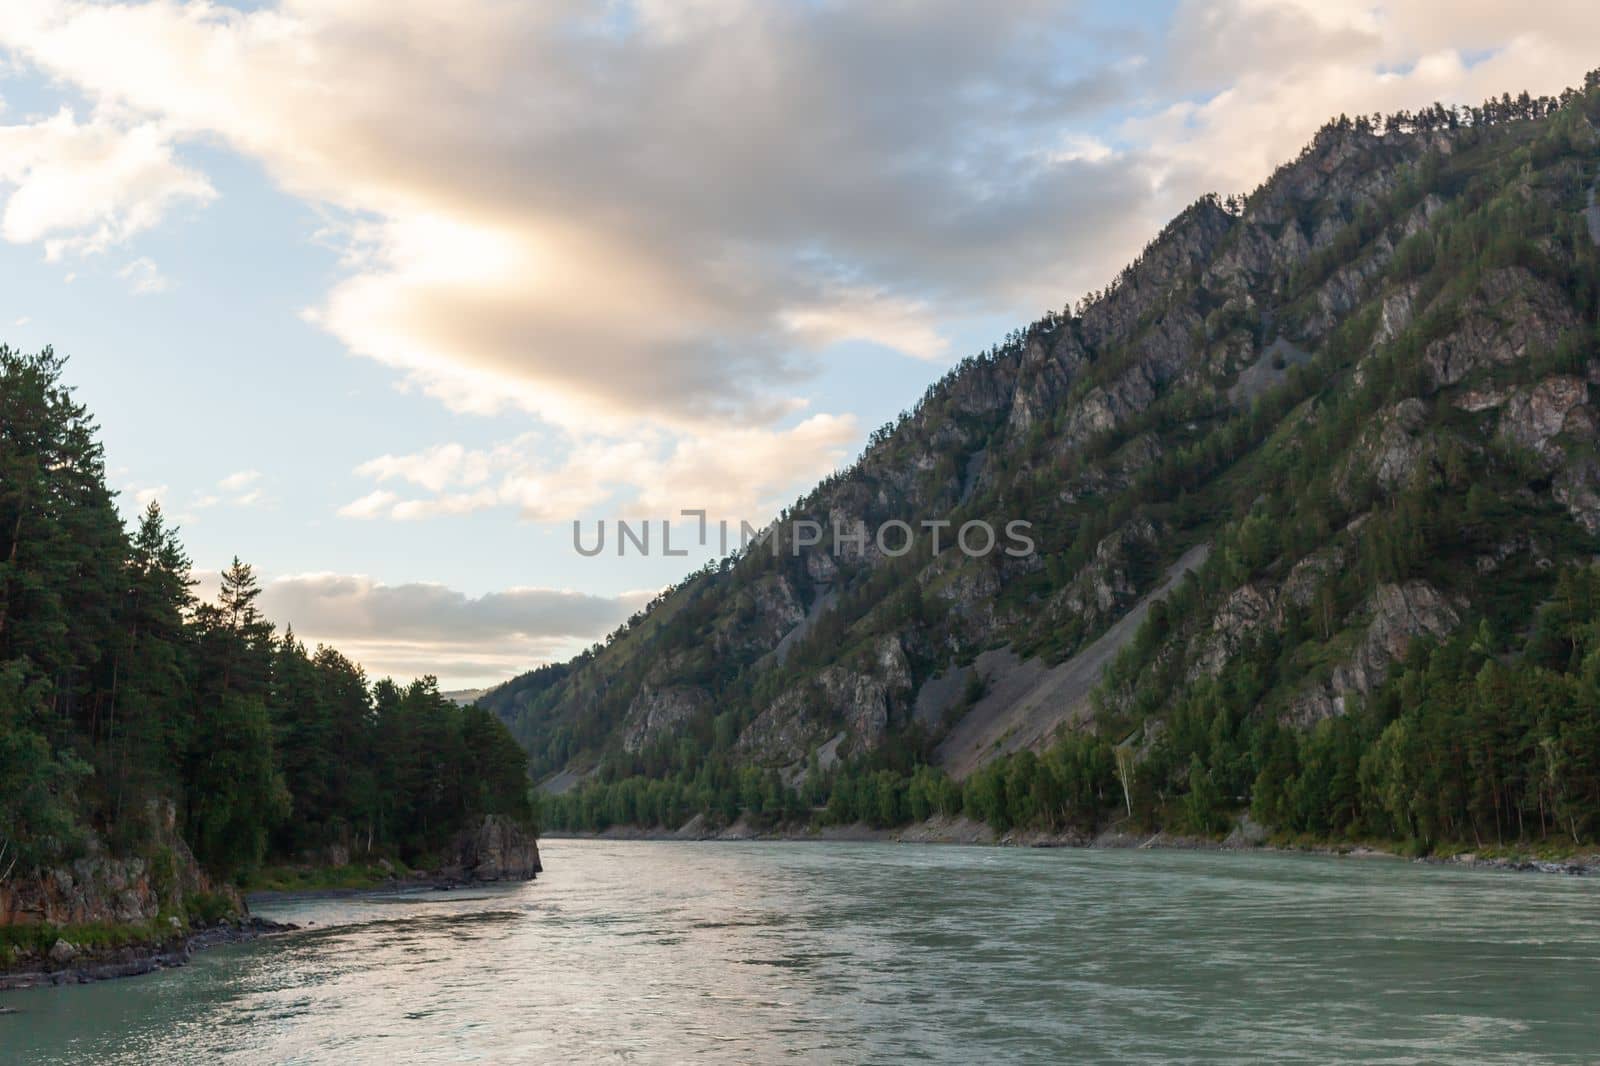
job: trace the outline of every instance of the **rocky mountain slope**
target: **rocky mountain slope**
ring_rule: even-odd
[[[954,369],[873,440],[857,463],[804,497],[777,525],[810,518],[866,542],[752,549],[689,577],[589,655],[516,678],[481,699],[514,729],[549,792],[630,781],[675,783],[666,807],[623,808],[616,821],[821,802],[840,775],[934,767],[959,781],[1000,759],[1078,734],[1155,761],[1144,774],[1153,810],[1192,790],[1184,751],[1208,774],[1224,746],[1270,745],[1278,727],[1303,733],[1377,699],[1413,645],[1483,632],[1485,656],[1510,662],[1563,573],[1594,558],[1600,530],[1596,328],[1600,93],[1595,78],[1557,100],[1503,97],[1479,108],[1336,120],[1248,198],[1204,198],[1178,216],[1105,291],[1043,318]],[[1029,520],[1036,550],[1021,558],[918,547],[893,558],[874,543],[884,522]],[[1249,772],[1216,770],[1247,798],[1267,756],[1248,749]],[[1210,748],[1174,739],[1180,726],[1227,737]]]

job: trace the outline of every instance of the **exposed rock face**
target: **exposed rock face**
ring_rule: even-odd
[[[1271,591],[1248,583],[1232,593],[1212,622],[1211,630],[1193,661],[1191,678],[1218,674],[1250,637],[1271,623],[1275,612]]]
[[[1054,414],[1056,402],[1066,391],[1087,356],[1074,331],[1064,330],[1053,346],[1048,348],[1037,339],[1028,345],[1019,367],[1010,404],[1009,427],[1014,435],[1026,434],[1037,425],[1046,424]]]
[[[1382,685],[1392,664],[1404,657],[1413,639],[1420,637],[1439,639],[1449,635],[1461,623],[1457,609],[1425,581],[1380,585],[1356,614],[1366,622],[1360,639],[1344,662],[1335,667],[1327,681],[1310,686],[1294,699],[1288,718],[1302,725],[1345,712],[1348,694],[1369,695]],[[1297,562],[1279,587],[1250,582],[1230,594],[1190,654],[1190,680],[1219,674],[1253,636],[1269,629],[1282,630],[1286,607],[1309,608],[1315,603],[1318,592],[1342,565],[1343,553],[1335,549],[1323,549]]]
[[[846,725],[865,747],[874,748],[882,741],[891,716],[906,699],[912,688],[911,670],[901,642],[896,636],[884,636],[877,644],[875,661],[870,675],[855,675],[848,678],[848,689],[842,686],[834,690],[837,698],[843,697]]]
[[[806,556],[806,566],[807,574],[814,583],[826,585],[831,583],[837,579],[839,575],[838,566],[829,554],[818,552],[812,552]]]
[[[796,687],[778,697],[750,723],[740,735],[736,744],[736,751],[762,766],[787,765],[799,761],[816,742],[825,728],[821,719],[820,708],[814,708],[816,697],[810,687]]]
[[[1169,595],[1191,572],[1203,566],[1211,551],[1204,543],[1187,550],[1164,574],[1161,581],[1097,638],[1072,657],[1052,667],[1034,658],[1023,662],[1010,648],[987,651],[978,656],[970,670],[984,681],[984,694],[954,727],[936,752],[935,760],[951,775],[962,778],[997,754],[1046,747],[1062,728],[1084,723],[1092,709],[1090,696],[1108,663],[1129,644],[1156,601]],[[929,701],[938,701],[938,694],[932,694]]]
[[[773,650],[806,614],[792,582],[785,575],[773,574],[765,576],[740,593],[736,609],[716,623],[712,641],[716,654],[723,655],[761,654]],[[689,655],[677,655],[654,666],[646,683],[656,688],[671,687],[675,677],[690,661]],[[631,709],[627,724],[631,730],[637,719]]]
[[[1146,251],[1137,264],[1125,273],[1123,283],[1115,291],[1086,310],[1081,323],[1081,335],[1087,345],[1098,349],[1114,339],[1131,335],[1137,322],[1154,311],[1171,293],[1175,279],[1183,278],[1192,268],[1205,262],[1230,230],[1232,219],[1213,204],[1200,203],[1193,206],[1172,222]]]
[[[532,880],[542,869],[536,838],[533,834],[501,816],[488,814],[476,827],[462,832],[457,841],[455,865],[464,879],[483,882],[521,880]]]
[[[1113,430],[1154,400],[1155,388],[1150,378],[1141,367],[1136,367],[1107,386],[1094,386],[1072,410],[1069,416],[1064,436],[1070,445],[1077,446],[1097,435]]]
[[[1138,591],[1129,575],[1134,556],[1139,553],[1153,553],[1159,546],[1159,532],[1149,520],[1136,520],[1104,538],[1096,546],[1092,560],[1077,574],[1072,582],[1055,595],[1052,612],[1085,619],[1093,625],[1115,616],[1138,598]]]
[[[1409,327],[1413,318],[1413,308],[1417,287],[1414,283],[1410,283],[1391,293],[1382,302],[1378,324],[1373,340],[1374,346],[1381,346],[1393,340]]]
[[[1458,409],[1472,413],[1478,413],[1499,408],[1506,402],[1508,391],[1502,388],[1486,387],[1479,389],[1468,389],[1455,396],[1451,403]]]
[[[1583,405],[1587,402],[1588,384],[1577,377],[1552,377],[1530,388],[1520,389],[1511,394],[1502,408],[1498,432],[1500,436],[1547,459],[1559,459],[1560,453],[1553,445],[1553,438],[1570,429],[1580,435],[1592,437],[1594,433],[1593,416]]]
[[[1299,561],[1292,567],[1283,584],[1279,605],[1277,624],[1282,625],[1283,607],[1287,605],[1302,609],[1311,607],[1324,584],[1340,570],[1345,560],[1344,552],[1335,545],[1312,553]]]
[[[1600,533],[1600,463],[1591,457],[1582,454],[1568,462],[1558,474],[1552,490],[1555,498],[1564,505],[1584,529],[1592,534]]]
[[[709,706],[708,694],[702,689],[680,685],[657,689],[647,682],[641,688],[629,707],[623,743],[626,751],[636,753],[644,749],[657,737],[674,735],[680,726]]]
[[[1345,697],[1352,693],[1368,696],[1384,682],[1393,663],[1403,658],[1414,638],[1427,637],[1439,639],[1449,635],[1461,623],[1458,612],[1434,587],[1418,580],[1399,585],[1385,583],[1373,592],[1363,609],[1369,620],[1362,637],[1349,659],[1335,668],[1327,684],[1311,688],[1295,701],[1290,718],[1303,725],[1346,711]]]
[[[912,690],[911,668],[899,639],[889,634],[877,641],[870,664],[856,669],[833,665],[820,672],[813,681],[784,693],[751,722],[738,739],[736,749],[762,765],[787,765],[804,758],[808,751],[833,732],[835,721],[843,726],[857,750],[870,750],[882,742],[893,719],[910,710]]]
[[[780,639],[805,617],[806,613],[789,580],[780,574],[757,583],[754,589],[754,600],[758,616],[768,629],[771,640]]]
[[[1358,486],[1369,476],[1382,491],[1391,492],[1410,486],[1416,478],[1433,476],[1429,466],[1437,455],[1438,447],[1435,437],[1427,428],[1427,408],[1420,399],[1410,398],[1383,412],[1363,434],[1341,475],[1338,488],[1341,496],[1351,500]]]
[[[1002,584],[1000,570],[987,559],[969,559],[951,552],[949,557],[927,573],[926,578],[937,589],[931,594],[948,612],[954,637],[967,645],[982,644],[1005,620],[996,614],[995,598]]]
[[[35,924],[137,923],[153,920],[162,912],[182,913],[185,898],[200,893],[219,893],[230,897],[239,912],[244,905],[231,885],[213,883],[200,868],[176,828],[176,809],[170,801],[151,801],[145,813],[156,836],[148,856],[113,857],[98,838],[90,834],[85,855],[42,871],[38,877],[17,877],[0,883],[0,925]]]
[[[1461,312],[1459,324],[1449,335],[1431,343],[1424,354],[1424,364],[1437,388],[1456,384],[1476,370],[1493,365],[1510,365],[1533,354],[1554,348],[1562,332],[1576,325],[1575,316],[1559,291],[1520,266],[1489,271]]]
[[[1343,317],[1362,303],[1380,277],[1384,268],[1392,258],[1394,249],[1387,237],[1380,235],[1366,255],[1354,262],[1338,269],[1316,291],[1316,309],[1301,326],[1304,339],[1311,340],[1323,337],[1332,330]]]
[[[1461,621],[1458,612],[1431,585],[1421,581],[1411,581],[1400,585],[1390,584],[1380,585],[1368,600],[1367,610],[1371,618],[1366,635],[1344,677],[1345,686],[1365,694],[1374,690],[1386,676],[1389,665],[1404,656],[1414,638],[1427,636],[1438,639],[1449,635]]]

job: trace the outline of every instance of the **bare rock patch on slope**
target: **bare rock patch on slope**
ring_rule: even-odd
[[[1071,658],[1051,668],[1038,658],[1023,660],[1007,647],[980,654],[972,667],[985,682],[985,693],[956,725],[937,751],[937,761],[952,777],[965,777],[995,757],[1026,749],[1037,749],[1047,745],[1064,723],[1083,720],[1090,708],[1090,695],[1113,657],[1132,640],[1153,602],[1167,595],[1186,574],[1202,565],[1210,552],[1208,544],[1191,548],[1169,568],[1159,586],[1136,603],[1100,637]]]

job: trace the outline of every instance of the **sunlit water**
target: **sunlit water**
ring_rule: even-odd
[[[280,939],[208,950],[184,969],[96,985],[0,993],[0,1058],[25,1062],[683,1062],[1304,1061],[1600,1061],[1600,880],[1445,869],[1404,863],[1255,854],[1059,851],[854,844],[546,842],[544,875],[532,884],[496,889],[273,903],[259,912],[310,926]]]

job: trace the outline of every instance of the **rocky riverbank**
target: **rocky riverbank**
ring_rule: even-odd
[[[1266,830],[1248,818],[1241,818],[1230,833],[1220,840],[1168,832],[1132,832],[1115,825],[1094,835],[1071,829],[1059,832],[1020,829],[999,834],[987,824],[962,817],[938,817],[896,828],[876,828],[864,823],[817,827],[806,824],[785,824],[758,828],[742,818],[723,828],[710,827],[702,816],[697,816],[678,829],[616,826],[600,833],[545,832],[546,839],[654,840],[659,841],[802,841],[865,842],[1054,848],[1217,850],[1266,850],[1365,859],[1408,859],[1398,851],[1363,843],[1287,843],[1271,840]],[[1413,859],[1425,863],[1511,871],[1600,876],[1600,853],[1575,855],[1554,861],[1524,854],[1484,856],[1472,852],[1446,856],[1429,856]]]
[[[0,991],[47,985],[79,984],[144,974],[186,965],[197,950],[221,944],[250,941],[263,936],[291,931],[299,927],[251,916],[224,920],[201,930],[180,932],[176,926],[171,936],[146,942],[111,946],[73,944],[68,938],[73,931],[64,929],[47,950],[25,949],[14,956],[9,969],[0,973]]]
[[[141,974],[185,964],[194,951],[217,944],[241,942],[294,928],[250,915],[245,899],[233,885],[214,881],[203,872],[178,836],[170,804],[155,813],[164,832],[152,857],[113,857],[99,840],[91,838],[86,856],[0,884],[0,991],[46,984],[73,984]],[[348,850],[282,869],[293,871],[299,884],[281,893],[253,893],[255,897],[323,892],[332,894],[388,889],[447,888],[492,882],[532,880],[542,869],[536,837],[529,829],[492,814],[458,834],[447,852],[428,870],[405,870],[381,858],[362,866],[351,865]]]
[[[1575,855],[1567,859],[1552,860],[1523,855],[1495,856],[1481,856],[1474,853],[1440,857],[1426,857],[1418,861],[1442,865],[1456,865],[1474,868],[1503,870],[1517,872],[1531,872],[1580,876],[1600,876],[1600,853]]]
[[[458,834],[447,853],[419,869],[410,869],[382,857],[368,858],[353,856],[347,846],[332,847],[297,863],[281,864],[260,871],[245,890],[252,899],[288,895],[331,895],[368,891],[458,887],[489,882],[533,880],[542,869],[536,836],[527,829],[499,816],[491,815]]]

